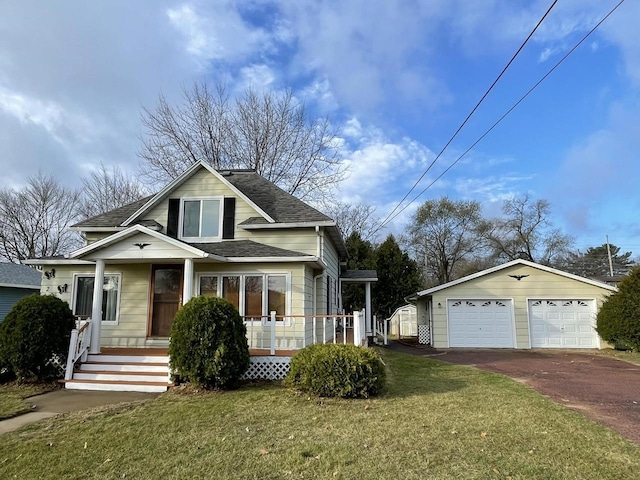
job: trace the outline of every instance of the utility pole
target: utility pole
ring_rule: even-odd
[[[614,274],[613,267],[612,258],[611,254],[609,241],[608,236],[607,234],[606,237],[606,241],[608,257],[610,273],[610,275],[612,278]]]

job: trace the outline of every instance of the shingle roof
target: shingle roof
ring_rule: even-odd
[[[340,275],[340,279],[345,279],[357,281],[358,280],[373,279],[377,278],[377,270],[347,270]]]
[[[300,257],[313,256],[308,254],[283,249],[259,243],[249,240],[230,240],[214,243],[188,243],[192,246],[208,253],[225,257]]]
[[[255,172],[244,170],[226,170],[220,172],[224,178],[241,192],[278,223],[295,223],[332,221],[332,219],[304,202],[281,189]],[[154,197],[152,195],[132,203],[77,223],[73,227],[118,227],[126,220]],[[263,219],[256,216],[242,223],[247,224],[253,224],[268,223]]]
[[[23,286],[27,285],[32,286],[35,288],[39,288],[41,284],[41,272],[29,266],[10,263],[0,263],[0,284],[7,285],[19,285]]]
[[[152,194],[151,196],[145,197],[139,200],[118,208],[95,216],[77,223],[72,227],[118,227],[128,218],[149,201],[153,196]]]
[[[304,202],[283,190],[257,173],[244,171],[219,172],[233,185],[277,222],[282,223],[317,222],[333,220]]]

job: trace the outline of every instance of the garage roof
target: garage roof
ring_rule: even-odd
[[[421,297],[427,296],[444,289],[467,282],[486,275],[517,265],[524,265],[555,274],[581,282],[613,291],[617,291],[617,288],[608,284],[576,275],[557,269],[521,259],[517,259],[507,263],[478,272],[447,283],[418,292],[415,296],[407,297],[413,301]]]

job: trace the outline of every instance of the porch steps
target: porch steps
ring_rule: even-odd
[[[65,380],[65,388],[81,390],[156,392],[162,392],[172,385],[169,375],[169,358],[165,349],[129,349],[125,352],[104,349],[103,353],[95,355],[89,355],[86,362],[82,363],[74,373],[72,380]]]

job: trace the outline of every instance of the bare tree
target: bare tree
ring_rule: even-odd
[[[446,283],[458,277],[465,267],[466,263],[482,255],[486,242],[484,237],[487,224],[482,218],[480,203],[473,201],[455,201],[444,197],[438,200],[429,200],[419,207],[407,229],[407,233],[402,240],[419,264],[423,266],[426,279],[432,284],[441,284]]]
[[[0,256],[12,262],[19,263],[26,259],[58,255],[68,252],[81,244],[79,236],[75,233],[68,230],[69,225],[73,223],[76,218],[77,205],[79,200],[79,192],[62,187],[52,176],[47,176],[40,172],[36,175],[29,177],[26,186],[19,190],[11,189],[0,189]]]
[[[258,94],[249,88],[241,98],[232,101],[220,85],[212,92],[204,82],[183,91],[183,105],[172,107],[162,94],[154,111],[144,108],[141,115],[145,129],[140,152],[142,173],[150,182],[167,183],[198,160],[205,160],[215,168],[244,168],[253,169],[288,192],[302,199],[321,199],[331,193],[331,189],[344,177],[345,169],[339,158],[335,130],[326,118],[313,119],[308,116],[303,105],[297,101],[292,92]]]
[[[358,204],[352,204],[341,202],[333,202],[324,204],[322,209],[327,215],[334,219],[344,239],[348,238],[352,233],[357,232],[361,238],[375,243],[378,234],[381,229],[381,219],[375,215],[376,209],[370,205]]]
[[[81,193],[81,197],[78,206],[78,213],[81,218],[86,219],[133,202],[149,194],[137,179],[124,173],[119,167],[114,166],[109,170],[102,163],[99,169],[82,178],[83,187]]]
[[[503,205],[503,218],[495,220],[492,228],[487,237],[494,252],[495,258],[499,260],[512,260],[521,258],[546,265],[557,265],[567,253],[573,242],[573,238],[562,233],[560,229],[554,227],[549,219],[551,212],[549,201],[541,199],[534,202],[527,194],[521,197],[515,197],[505,201]]]

